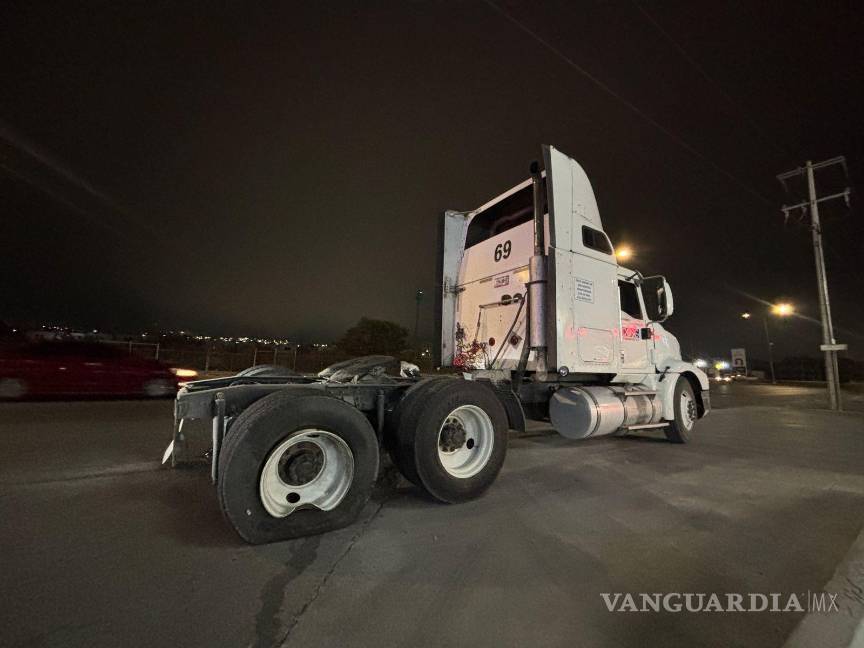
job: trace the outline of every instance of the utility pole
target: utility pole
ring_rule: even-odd
[[[419,345],[418,332],[420,315],[420,311],[421,303],[423,296],[423,290],[418,289],[415,296],[416,300],[415,318],[414,331],[414,344],[415,350],[419,351]]]
[[[814,173],[815,170],[841,164],[846,173],[845,157],[839,156],[825,161],[814,163],[808,160],[804,167],[778,175],[778,179],[786,189],[786,179],[806,174],[808,188],[809,200],[789,207],[783,205],[782,210],[788,220],[789,212],[796,209],[809,210],[814,251],[822,328],[822,344],[819,348],[825,353],[825,370],[830,408],[838,411],[842,409],[837,352],[846,349],[846,345],[836,343],[834,335],[828,290],[819,211],[819,203],[843,197],[848,205],[850,197],[850,189],[820,198],[817,196]]]
[[[774,365],[773,356],[773,343],[770,338],[768,326],[767,321],[767,317],[763,317],[763,322],[768,348],[769,362],[772,384],[777,384]]]

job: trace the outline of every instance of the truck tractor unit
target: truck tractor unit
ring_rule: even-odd
[[[335,365],[314,376],[298,375],[277,367],[256,367],[231,377],[191,382],[176,395],[174,436],[162,460],[176,466],[195,457],[193,430],[204,428],[211,473],[222,511],[237,533],[249,543],[264,543],[320,533],[348,525],[357,518],[370,497],[378,473],[381,450],[385,450],[403,476],[437,500],[453,504],[478,497],[493,484],[504,462],[509,430],[525,431],[526,419],[547,420],[560,435],[575,440],[656,428],[672,443],[688,442],[697,421],[710,410],[708,377],[682,358],[677,340],[662,324],[673,312],[673,296],[666,279],[621,266],[603,226],[590,181],[579,163],[550,146],[543,146],[543,165],[532,163],[530,178],[471,212],[446,211],[441,232],[440,365],[452,371],[424,377],[411,365],[388,356],[367,356]]]

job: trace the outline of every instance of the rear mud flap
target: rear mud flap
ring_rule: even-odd
[[[161,464],[165,465],[168,460],[172,458],[172,467],[173,465],[174,442],[173,438],[165,450],[162,459]]]

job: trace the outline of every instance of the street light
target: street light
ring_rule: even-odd
[[[767,317],[763,315],[762,319],[766,340],[768,347],[769,363],[772,381],[772,384],[776,384],[776,378],[773,359],[773,343],[770,338],[769,330],[767,322]],[[794,312],[794,307],[790,304],[785,302],[781,302],[776,304],[771,305],[770,312],[775,315],[781,317],[791,316]],[[751,313],[745,312],[740,314],[743,319],[751,319]]]
[[[618,260],[625,260],[630,259],[633,255],[633,249],[625,245],[615,249],[615,255]]]
[[[788,316],[793,314],[794,310],[793,306],[788,303],[780,303],[772,305],[771,310],[772,314],[780,316]]]

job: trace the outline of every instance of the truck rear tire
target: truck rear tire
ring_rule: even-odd
[[[230,443],[226,443],[219,458],[218,495],[223,514],[242,539],[254,545],[322,533],[349,525],[357,518],[368,501],[377,476],[379,460],[377,439],[374,430],[361,412],[342,401],[319,392],[286,389],[272,394],[256,402],[240,415],[232,425]]]
[[[442,380],[440,384],[431,384],[402,418],[399,431],[400,446],[411,450],[402,457],[406,463],[411,459],[420,485],[431,495],[442,502],[455,503],[474,499],[486,491],[496,479],[506,456],[508,422],[505,410],[496,396],[489,388],[471,381],[459,380]]]
[[[665,434],[668,440],[673,443],[686,443],[690,440],[692,431],[698,418],[698,410],[691,383],[684,377],[679,375],[673,394],[674,418],[665,429]]]
[[[403,476],[417,486],[423,487],[417,471],[414,456],[414,432],[418,423],[417,416],[421,409],[420,405],[432,394],[438,391],[446,383],[456,379],[443,377],[430,377],[421,380],[408,389],[391,414],[385,419],[384,444],[392,461]]]

